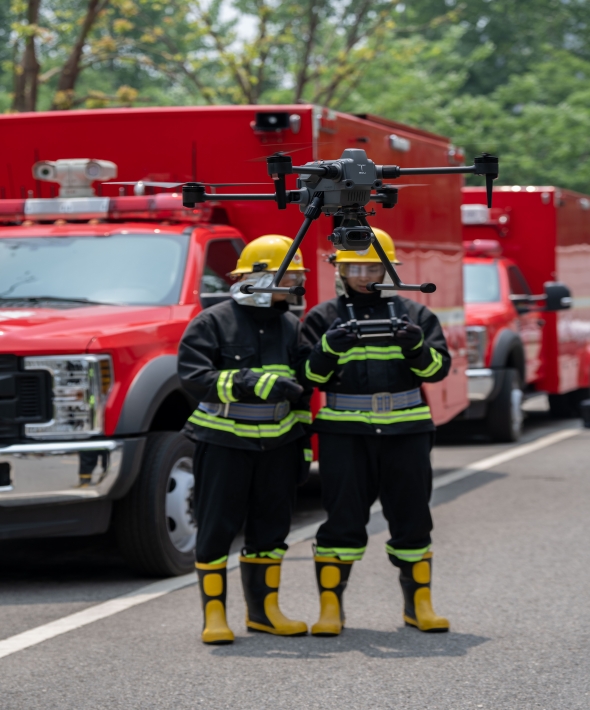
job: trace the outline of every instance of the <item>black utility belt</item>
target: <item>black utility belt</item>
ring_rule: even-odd
[[[264,421],[280,421],[288,415],[291,409],[290,403],[286,400],[277,403],[265,404],[230,403],[226,404],[220,403],[200,402],[198,409],[210,415],[225,418],[259,422]]]
[[[377,413],[387,412],[414,407],[423,403],[420,390],[421,389],[417,388],[411,390],[393,393],[386,392],[364,395],[333,393],[327,393],[327,406],[332,409],[346,411],[365,411]]]

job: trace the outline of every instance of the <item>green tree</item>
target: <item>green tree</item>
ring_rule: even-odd
[[[454,142],[464,148],[468,159],[482,150],[499,154],[501,159],[500,184],[556,184],[585,192],[590,191],[590,140],[590,62],[565,49],[545,48],[544,59],[530,66],[527,72],[513,75],[491,93],[475,95],[465,89],[474,67],[485,63],[494,50],[492,43],[480,44],[466,57],[463,52],[462,36],[468,29],[455,26],[447,30],[442,40],[430,41],[419,35],[390,46],[389,52],[371,66],[364,81],[341,105],[343,110],[372,112],[451,137]]]
[[[495,88],[507,82],[512,75],[525,73],[547,57],[547,49],[564,49],[581,58],[590,59],[590,7],[587,0],[421,0],[400,5],[399,22],[402,26],[422,24],[452,8],[456,13],[458,27],[464,30],[457,51],[460,56],[468,58],[479,46],[491,45],[493,50],[485,59],[471,66],[463,89],[465,93],[479,94],[492,92]],[[447,29],[443,25],[430,24],[422,36],[428,40],[440,40]]]

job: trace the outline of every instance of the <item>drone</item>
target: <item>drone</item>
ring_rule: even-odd
[[[418,291],[431,294],[437,289],[434,283],[404,284],[374,234],[366,218],[376,213],[365,208],[372,203],[379,204],[385,209],[392,209],[397,203],[400,186],[384,183],[406,175],[471,174],[485,177],[488,208],[492,205],[493,182],[499,175],[499,162],[497,157],[484,153],[474,158],[474,164],[469,166],[402,168],[396,165],[376,165],[367,155],[364,149],[350,148],[344,150],[340,159],[312,161],[300,166],[294,165],[290,156],[279,152],[266,157],[267,171],[275,186],[275,193],[219,194],[207,191],[207,187],[236,185],[240,183],[222,183],[188,182],[184,183],[142,182],[141,185],[167,188],[182,187],[183,206],[189,208],[208,201],[275,201],[279,210],[286,209],[289,204],[297,204],[304,216],[303,222],[275,276],[271,285],[266,287],[244,284],[239,289],[244,293],[283,293],[299,296],[306,294],[303,286],[283,287],[279,285],[297,251],[300,247],[312,223],[322,215],[342,218],[340,224],[328,237],[336,249],[344,251],[363,251],[373,245],[392,283],[369,283],[366,288],[370,291]],[[297,174],[297,190],[286,190],[286,175]],[[140,183],[114,183],[109,184],[139,185]]]

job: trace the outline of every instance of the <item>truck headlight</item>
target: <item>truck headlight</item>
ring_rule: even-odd
[[[47,423],[25,425],[25,435],[37,439],[55,439],[86,438],[104,433],[104,408],[113,380],[112,358],[107,355],[67,355],[59,356],[24,357],[24,366],[25,370],[48,370],[52,378],[53,406],[53,418]]]
[[[468,326],[466,329],[467,353],[468,365],[471,368],[480,368],[485,367],[485,358],[487,347],[487,329],[483,326]]]

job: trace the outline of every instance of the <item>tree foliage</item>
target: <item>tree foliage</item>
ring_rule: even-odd
[[[587,157],[590,130],[590,0],[421,0],[417,2],[384,0],[189,0],[12,0],[0,4],[0,110],[20,111],[132,105],[313,102],[357,113],[375,113],[447,135],[470,155],[482,150],[498,152],[502,159],[501,181],[505,183],[554,183],[590,192],[590,162]]]

